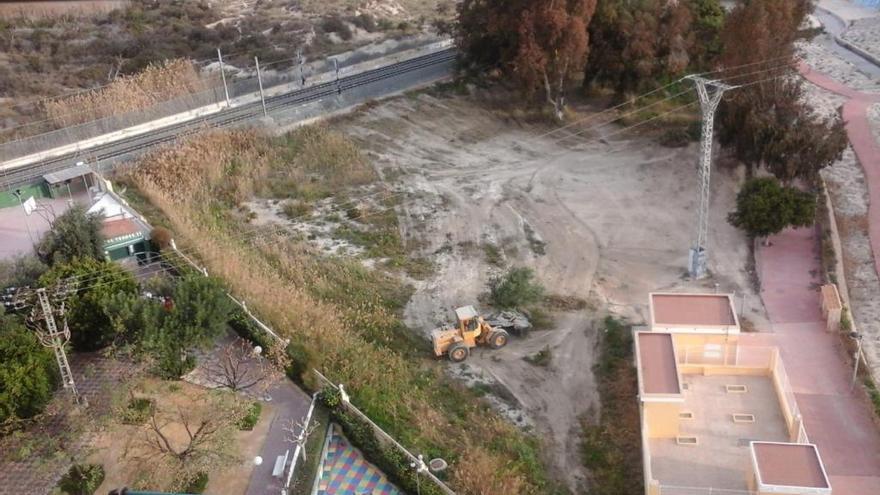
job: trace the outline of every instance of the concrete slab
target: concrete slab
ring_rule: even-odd
[[[39,242],[40,238],[50,229],[50,220],[54,217],[62,214],[70,207],[68,198],[58,199],[43,198],[36,200],[40,211],[35,212],[28,216],[20,206],[0,209],[0,259],[8,259],[33,252],[32,237],[34,242]],[[88,197],[85,193],[73,194],[74,201],[84,205],[88,205]]]
[[[693,412],[693,419],[680,421],[680,434],[697,436],[698,445],[677,445],[674,439],[654,439],[650,441],[653,476],[663,485],[712,488],[716,489],[747,490],[747,475],[751,461],[750,441],[789,441],[785,423],[773,385],[767,377],[757,376],[706,376],[690,374],[681,377],[688,385],[682,410]],[[731,416],[735,414],[754,414],[755,423],[734,423]],[[749,390],[745,393],[726,393],[725,385],[743,384]]]

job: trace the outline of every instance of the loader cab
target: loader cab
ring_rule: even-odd
[[[473,306],[466,306],[455,309],[455,313],[458,321],[458,326],[461,332],[462,337],[468,347],[474,347],[478,338],[480,337],[482,330],[481,319]]]

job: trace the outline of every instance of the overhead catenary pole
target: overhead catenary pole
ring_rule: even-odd
[[[258,57],[254,56],[255,61],[257,74],[261,101],[264,116],[267,116],[267,111],[264,94],[262,82],[261,77],[261,73],[259,64]]]
[[[225,76],[225,74],[222,56],[220,48],[218,46],[217,52],[219,64],[219,68],[224,89],[225,97],[227,108],[230,106],[230,101],[227,83]]]
[[[700,184],[700,192],[698,212],[698,223],[695,244],[690,248],[688,260],[688,270],[691,278],[698,279],[705,277],[707,273],[708,246],[709,205],[714,121],[714,117],[724,92],[736,88],[714,80],[709,80],[695,75],[686,77],[695,83],[701,106],[702,118],[700,157],[698,172]]]

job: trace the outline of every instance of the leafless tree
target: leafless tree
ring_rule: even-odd
[[[152,409],[149,419],[140,432],[133,437],[126,450],[125,457],[136,464],[142,472],[143,477],[156,486],[164,486],[171,489],[181,489],[202,472],[206,472],[229,465],[237,461],[234,445],[234,433],[237,429],[236,425],[246,413],[248,403],[236,395],[226,392],[213,391],[182,405],[173,406],[158,404]]]
[[[312,420],[308,425],[306,422],[307,418],[305,417],[298,421],[291,418],[286,420],[282,428],[285,433],[285,437],[286,441],[290,442],[300,447],[303,461],[306,461],[306,444],[310,436],[319,428],[320,424],[317,420]]]
[[[220,388],[227,388],[233,391],[242,391],[255,388],[263,392],[277,379],[283,375],[284,368],[288,365],[289,359],[281,345],[274,345],[265,351],[266,356],[257,353],[248,341],[240,338],[236,338],[219,349],[215,355],[208,359],[204,366],[208,381]]]

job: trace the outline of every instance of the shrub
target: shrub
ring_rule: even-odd
[[[247,414],[237,423],[238,429],[245,431],[251,431],[257,423],[261,414],[262,406],[260,402],[253,402],[251,406],[248,409]]]
[[[283,203],[282,210],[287,217],[292,220],[297,220],[308,216],[311,212],[312,208],[309,203],[301,200],[288,200]]]
[[[682,128],[672,128],[667,130],[660,136],[659,141],[661,145],[672,148],[686,147],[691,140],[691,138],[687,130]]]
[[[101,349],[111,344],[130,329],[121,319],[124,314],[128,314],[138,300],[137,293],[137,284],[132,274],[115,263],[91,258],[76,258],[70,262],[57,264],[40,278],[40,283],[45,286],[49,286],[71,277],[78,277],[83,280],[96,280],[100,283],[85,283],[82,289],[70,298],[67,309],[67,319],[71,332],[71,343],[75,349],[86,352]]]
[[[349,26],[344,20],[337,16],[331,16],[324,19],[321,24],[321,29],[327,33],[337,33],[341,39],[347,41],[353,37],[353,34]]]
[[[58,263],[69,262],[76,258],[91,258],[97,260],[104,260],[104,240],[101,230],[103,225],[101,215],[93,213],[89,214],[83,206],[75,205],[58,217],[52,222],[50,231],[40,241],[37,251],[44,262],[51,265]]]
[[[120,415],[120,420],[123,424],[138,425],[143,424],[149,417],[153,407],[154,407],[154,401],[148,398],[139,397],[135,398],[131,398],[127,405],[122,411]]]
[[[199,472],[193,480],[189,482],[184,491],[191,494],[202,494],[206,487],[209,480],[208,474],[204,472]]]
[[[370,33],[374,33],[377,29],[377,25],[375,20],[373,16],[367,13],[364,13],[357,16],[352,19],[352,23],[356,26]]]
[[[780,232],[787,227],[804,227],[814,224],[817,200],[815,194],[801,191],[793,187],[782,186],[777,179],[769,177],[748,180],[737,195],[736,210],[728,215],[728,221],[733,225],[744,230],[752,237],[766,237]]]
[[[57,369],[52,352],[40,344],[34,334],[28,331],[12,317],[0,315],[0,391],[0,423],[10,418],[29,418],[41,412],[50,399],[57,382]]]
[[[528,356],[524,356],[523,359],[533,365],[543,367],[547,367],[551,364],[552,358],[552,353],[548,345],[536,353],[532,355]]]
[[[158,225],[151,232],[150,237],[151,243],[155,246],[158,251],[163,251],[170,247],[172,238],[172,233],[167,229]]]
[[[105,474],[103,466],[95,464],[75,464],[62,478],[59,484],[59,488],[65,493],[71,495],[93,495],[103,481]]]
[[[502,308],[521,308],[540,301],[544,292],[544,287],[534,281],[534,272],[529,268],[520,267],[509,270],[504,276],[494,279],[490,285],[490,300],[496,306]]]

